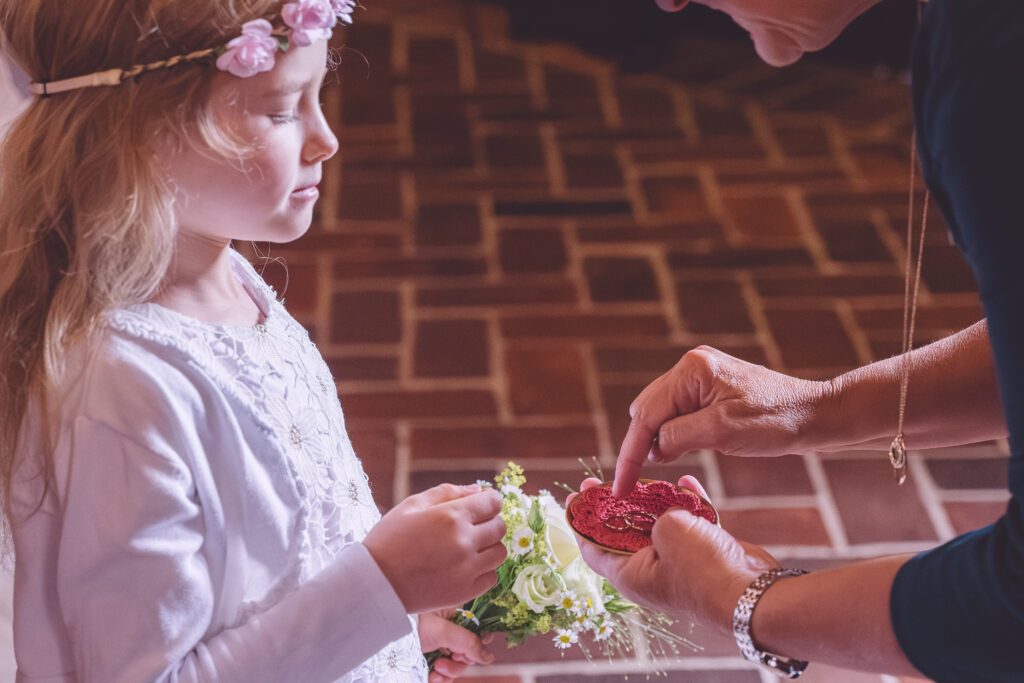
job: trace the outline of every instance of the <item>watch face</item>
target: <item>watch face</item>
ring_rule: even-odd
[[[682,508],[714,524],[719,525],[719,515],[711,503],[690,489],[682,488],[665,481],[641,480],[628,497],[621,499],[613,497],[610,482],[583,491],[573,499],[566,512],[568,522],[578,536],[610,552],[630,555],[651,544],[651,533],[658,518],[672,508]]]

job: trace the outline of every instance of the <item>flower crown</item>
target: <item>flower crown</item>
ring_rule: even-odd
[[[117,68],[53,82],[32,82],[29,87],[33,94],[44,96],[85,88],[101,86],[113,86],[151,71],[173,67],[184,62],[196,62],[216,57],[215,66],[240,78],[247,78],[274,68],[277,50],[286,52],[292,45],[302,47],[311,45],[317,40],[330,38],[338,21],[350,26],[357,0],[295,0],[285,4],[279,13],[284,25],[275,29],[271,22],[277,15],[250,21],[242,25],[241,34],[226,44],[155,62],[123,69]]]

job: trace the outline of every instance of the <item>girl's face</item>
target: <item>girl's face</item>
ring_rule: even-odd
[[[221,159],[186,146],[161,155],[175,190],[179,230],[197,236],[219,240],[240,240],[288,242],[300,237],[310,226],[324,162],[336,154],[339,144],[324,118],[319,97],[326,71],[327,43],[321,40],[308,47],[293,48],[286,53],[278,53],[274,70],[243,79],[218,72],[212,93],[213,115],[254,146],[255,152],[243,161]]]

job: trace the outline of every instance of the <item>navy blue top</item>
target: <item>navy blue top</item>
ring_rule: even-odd
[[[897,575],[890,600],[892,622],[900,645],[912,663],[924,674],[939,681],[960,683],[1024,681],[1024,0],[930,0],[915,40],[913,63],[913,94],[920,156],[925,178],[961,250],[973,269],[988,322],[1000,392],[1010,436],[1009,486],[1012,497],[1004,516],[993,525],[959,537],[908,562]]]

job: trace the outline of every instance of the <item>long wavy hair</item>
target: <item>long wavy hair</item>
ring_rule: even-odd
[[[3,548],[9,551],[12,480],[28,415],[41,415],[47,424],[53,388],[62,377],[64,355],[71,344],[91,336],[103,311],[148,300],[158,293],[171,264],[175,242],[174,193],[161,172],[153,141],[168,138],[226,155],[240,154],[239,142],[217,120],[209,106],[213,66],[196,63],[155,71],[115,87],[96,87],[33,99],[11,124],[0,146],[0,490],[3,510]],[[8,55],[35,81],[50,81],[151,62],[222,44],[237,34],[244,22],[278,12],[282,0],[0,0],[0,42]],[[43,429],[42,472],[48,483],[53,467],[49,431]]]

